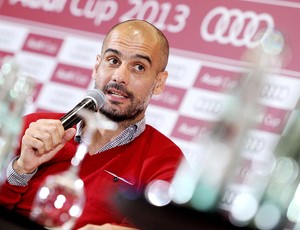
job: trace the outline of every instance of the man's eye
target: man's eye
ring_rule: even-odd
[[[114,58],[112,58],[108,60],[109,63],[113,65],[117,65],[118,64],[118,60]]]
[[[144,66],[140,65],[135,65],[134,68],[135,70],[140,72],[145,70]]]

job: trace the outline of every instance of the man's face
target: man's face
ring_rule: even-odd
[[[115,121],[135,121],[139,120],[144,116],[145,110],[148,105],[152,95],[160,93],[163,88],[167,76],[167,72],[159,72],[159,46],[157,37],[153,35],[153,31],[143,28],[126,27],[122,27],[116,29],[108,36],[104,45],[102,54],[96,58],[100,65],[96,64],[93,76],[96,82],[95,87],[101,90],[105,93],[107,102],[101,110],[106,116]]]

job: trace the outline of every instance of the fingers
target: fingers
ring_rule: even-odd
[[[64,142],[66,142],[70,140],[74,137],[76,133],[76,129],[74,128],[69,128],[69,129],[65,131],[65,134],[63,138]]]
[[[28,129],[27,129],[23,138],[23,142],[28,146],[32,147],[34,149],[40,154],[44,154],[44,153],[49,151],[56,147],[58,145],[62,143],[65,133],[65,131],[59,120],[40,119],[35,122],[31,123]]]

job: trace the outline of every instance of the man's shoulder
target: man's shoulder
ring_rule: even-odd
[[[164,137],[165,138],[169,139],[169,138],[156,128],[149,124],[146,124],[145,132],[151,134],[153,134]]]
[[[157,143],[161,143],[160,144],[164,143],[166,144],[175,146],[179,148],[173,141],[170,137],[167,136],[160,131],[156,128],[148,124],[146,124],[146,127],[144,133],[145,134],[149,137],[146,138],[150,138]]]

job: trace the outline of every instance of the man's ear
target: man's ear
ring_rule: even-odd
[[[96,60],[96,62],[94,66],[92,74],[92,77],[95,81],[96,77],[96,74],[100,65],[101,57],[100,55],[97,55]]]
[[[156,78],[155,87],[153,93],[154,95],[158,95],[162,93],[165,87],[166,81],[168,76],[168,72],[167,71],[163,71],[159,73],[158,74]]]

